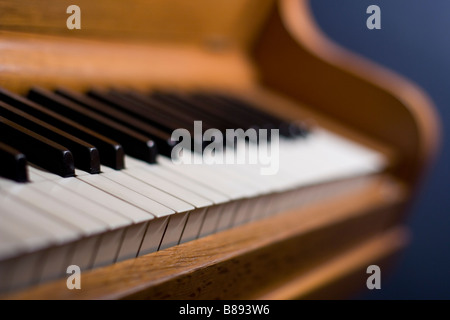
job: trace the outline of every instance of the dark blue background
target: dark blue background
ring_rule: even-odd
[[[441,121],[443,137],[440,153],[415,203],[413,211],[407,223],[412,227],[413,237],[412,242],[397,265],[394,273],[388,278],[382,278],[382,290],[369,291],[358,298],[377,299],[450,299],[450,144],[447,138],[450,134],[450,0],[375,0],[371,1],[361,0],[311,0],[314,15],[319,25],[330,38],[347,48],[391,69],[405,76],[423,88],[433,100]],[[368,30],[365,22],[369,16],[366,12],[367,7],[372,4],[381,7],[381,30]]]

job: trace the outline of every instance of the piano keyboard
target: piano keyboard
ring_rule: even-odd
[[[69,265],[77,265],[84,271],[144,255],[260,219],[359,187],[366,176],[382,171],[386,164],[382,155],[322,128],[310,128],[276,117],[232,96],[201,92],[194,93],[154,92],[147,95],[131,91],[97,90],[81,93],[59,88],[54,92],[34,87],[25,98],[0,88],[0,294],[62,277]],[[170,138],[174,129],[185,128],[192,133],[193,122],[202,120],[204,130],[216,128],[223,132],[227,129],[248,128],[280,129],[278,173],[271,175],[261,175],[262,164],[174,164],[170,157],[176,142]],[[223,152],[236,157],[246,148],[241,145]],[[201,155],[192,150],[182,156],[203,160]]]

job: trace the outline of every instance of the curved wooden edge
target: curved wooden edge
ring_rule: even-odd
[[[343,48],[328,38],[321,30],[313,19],[313,15],[310,8],[310,0],[292,1],[294,0],[282,0],[283,14],[287,26],[292,34],[303,42],[306,48],[324,60],[332,63],[340,68],[342,68],[356,76],[363,77],[369,81],[375,86],[389,93],[395,98],[402,102],[405,107],[412,115],[417,125],[417,129],[420,133],[419,148],[420,163],[427,164],[436,156],[440,142],[440,122],[432,101],[428,95],[418,86],[414,83],[398,74],[391,71]],[[301,13],[300,19],[292,14],[297,11]]]
[[[418,87],[408,80],[339,46],[324,35],[315,22],[309,6],[309,0],[279,0],[277,6],[251,52],[262,83],[268,87],[301,103],[309,105],[317,111],[329,115],[367,135],[388,143],[395,147],[404,159],[399,164],[394,173],[410,183],[415,183],[422,177],[424,170],[431,164],[437,153],[440,137],[440,123],[430,98]]]
[[[67,290],[65,279],[31,288],[21,292],[0,297],[4,299],[157,299],[256,299],[269,289],[289,282],[294,274],[304,273],[314,269],[346,251],[398,224],[398,217],[408,192],[401,184],[387,176],[375,176],[368,184],[354,192],[319,203],[247,224],[203,238],[124,262],[84,273],[81,278],[81,290]]]

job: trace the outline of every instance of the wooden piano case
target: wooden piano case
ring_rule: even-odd
[[[141,90],[156,88],[199,89],[220,89],[243,97],[286,117],[302,119],[337,132],[385,153],[390,162],[387,171],[370,177],[361,188],[300,208],[135,259],[83,273],[81,290],[68,290],[64,279],[34,287],[2,297],[8,299],[258,299],[345,298],[366,287],[366,267],[372,264],[387,266],[408,242],[409,233],[404,225],[405,213],[438,146],[438,125],[431,103],[421,91],[406,80],[343,49],[327,40],[314,23],[307,0],[233,0],[155,1],[133,0],[126,3],[118,0],[76,1],[81,10],[81,30],[67,30],[65,8],[74,3],[64,0],[56,2],[48,1],[0,1],[0,85],[20,93],[35,85],[51,88],[63,86],[81,90],[94,86],[130,87]]]

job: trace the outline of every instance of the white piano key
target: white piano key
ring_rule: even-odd
[[[32,284],[37,283],[39,274],[36,267],[42,259],[42,251],[33,252],[33,249],[39,248],[40,244],[34,245],[31,241],[39,242],[43,239],[45,239],[45,235],[40,230],[27,226],[16,225],[16,220],[6,219],[4,215],[1,220],[0,229],[1,239],[6,242],[2,245],[9,244],[11,248],[15,249],[15,252],[10,252],[10,258],[4,255],[1,259],[0,264],[0,288],[4,291],[16,290]]]
[[[209,174],[211,180],[211,177],[216,177],[221,183],[221,187],[223,187],[227,190],[231,190],[233,192],[239,192],[241,198],[247,198],[256,196],[261,194],[260,186],[256,186],[253,182],[249,182],[245,176],[241,175],[231,168],[239,165],[207,164],[203,164],[199,166],[199,171],[203,173]],[[187,168],[193,165],[185,165]]]
[[[15,184],[3,190],[24,202],[39,209],[43,213],[47,214],[61,223],[71,227],[79,232],[80,235],[90,235],[99,233],[107,230],[107,226],[99,221],[86,216],[78,210],[72,208],[40,191],[36,190],[31,186],[32,184]]]
[[[163,237],[169,221],[169,217],[163,217],[161,218],[155,219],[149,222],[148,227],[141,245],[138,255],[139,256],[158,251]]]
[[[163,179],[156,175],[146,171],[143,169],[131,169],[129,170],[124,170],[124,172],[132,176],[137,179],[141,180],[175,197],[180,199],[185,202],[188,203],[197,208],[202,208],[213,205],[212,201],[206,199],[194,193],[171,182]]]
[[[257,213],[257,215],[256,219],[263,219],[270,216],[275,214],[278,213],[275,208],[278,201],[277,198],[278,198],[280,194],[278,193],[273,193],[269,195],[265,197],[264,196],[264,201],[263,210],[260,211],[262,212]]]
[[[4,211],[0,216],[0,233],[10,234],[19,239],[22,246],[22,251],[30,251],[38,250],[52,243],[52,238],[39,229],[35,227],[21,223],[13,217],[6,216]]]
[[[70,265],[75,265],[79,266],[82,271],[90,270],[92,267],[100,245],[101,237],[87,237],[81,239],[75,243],[73,248],[71,252],[69,252],[65,268]]]
[[[62,180],[64,179],[59,176],[34,165],[30,165],[29,168],[29,178],[32,182],[53,181],[57,181]]]
[[[7,271],[7,275],[9,283],[8,286],[9,286],[8,290],[13,291],[17,290],[22,289],[31,285],[37,284],[39,280],[38,265],[44,259],[42,251],[38,251],[36,252],[32,252],[10,260],[6,263],[10,263],[11,268]]]
[[[205,164],[182,164],[176,165],[169,159],[160,155],[156,161],[162,165],[201,184],[205,185],[214,190],[222,192],[231,199],[241,199],[252,195],[254,192],[243,187],[234,181],[230,180],[224,175],[212,169],[212,166]]]
[[[280,161],[280,165],[283,167],[282,172],[289,172],[289,178],[284,179],[282,187],[279,191],[285,191],[294,189],[294,188],[320,182],[321,172],[326,168],[334,167],[333,159],[328,158],[324,158],[317,148],[314,134],[312,134],[306,139],[301,139],[292,141],[284,140],[280,142],[280,152],[282,155]]]
[[[231,153],[231,158],[237,157],[239,153],[245,154],[257,160],[255,164],[246,162],[242,163],[238,163],[234,161],[220,165],[213,166],[215,169],[223,172],[232,177],[240,181],[244,184],[258,190],[253,196],[267,194],[276,190],[271,184],[271,180],[277,181],[280,179],[274,179],[270,177],[262,175],[261,170],[262,165],[259,161],[259,153],[257,148],[251,148],[247,149],[247,143],[241,143],[236,146],[236,149],[229,148],[224,150],[225,159],[229,158]]]
[[[122,261],[127,259],[136,258],[138,255],[141,245],[146,234],[148,228],[149,222],[139,223],[131,226],[126,229],[122,243],[117,256],[116,262]],[[159,243],[161,240],[159,238]]]
[[[244,176],[238,174],[232,169],[228,170],[226,166],[219,165],[214,167],[214,171],[216,172],[220,171],[222,175],[226,175],[229,181],[231,179],[239,182],[243,185],[238,188],[244,188],[248,191],[248,189],[254,190],[253,193],[248,193],[247,196],[255,195],[258,193],[262,193],[263,187],[251,181]],[[127,156],[127,164],[129,164],[129,167],[133,169],[137,167],[150,171],[153,169],[166,169],[159,164],[149,165],[143,162]],[[176,177],[172,177],[173,181],[179,180],[180,175],[177,173]],[[199,194],[204,195],[206,191],[202,190],[199,190]],[[160,175],[164,175],[164,173],[160,171],[156,170]],[[191,189],[195,191],[195,187]],[[192,199],[192,195],[188,196]],[[157,186],[161,185],[158,182]]]
[[[162,250],[179,244],[180,240],[188,218],[188,213],[178,213],[169,217],[169,222],[160,245],[159,250]]]
[[[334,150],[336,154],[340,155],[344,157],[351,155],[351,159],[357,160],[368,168],[377,168],[375,169],[383,168],[386,164],[386,160],[384,156],[377,152],[362,145],[326,130],[320,129],[321,130],[316,130],[315,134],[318,139],[322,141],[326,144],[328,150]]]
[[[268,175],[262,175],[261,170],[263,166],[256,167],[254,166],[246,166],[246,168],[249,172],[249,174],[252,174],[255,180],[265,185],[273,192],[283,192],[288,190],[292,188],[291,181],[296,179],[293,178],[297,173],[298,167],[297,163],[287,163],[287,161],[291,161],[291,155],[284,152],[283,145],[283,141],[280,141],[280,146],[278,158],[278,170],[276,173]]]
[[[0,232],[0,292],[4,292],[8,291],[11,286],[11,276],[14,271],[17,259],[10,259],[16,255],[23,250],[23,245],[20,241],[20,239],[15,238],[15,237],[4,232]]]
[[[159,203],[132,190],[107,178],[102,175],[81,175],[77,178],[95,187],[135,206],[151,214],[155,217],[161,217],[173,214],[175,211],[164,206]]]
[[[237,182],[242,185],[247,189],[253,192],[247,196],[252,197],[270,192],[270,188],[266,184],[260,183],[256,180],[254,176],[249,175],[248,169],[249,165],[255,169],[260,167],[258,164],[238,163],[224,163],[222,164],[216,164],[210,165],[213,170],[225,176],[229,179]],[[218,156],[221,157],[226,158],[226,154],[232,153],[236,157],[237,151],[230,148],[225,150],[225,152],[219,153]],[[256,149],[249,151],[254,153],[256,150]],[[255,158],[258,156],[256,154]]]
[[[94,258],[92,267],[95,268],[104,266],[112,264],[116,261],[123,239],[124,233],[125,230],[123,228],[118,230],[110,231],[102,235],[100,240],[99,247],[97,253]]]
[[[221,170],[224,174],[229,175],[235,180],[240,181],[244,184],[249,185],[256,190],[255,194],[252,196],[264,195],[270,193],[274,191],[272,187],[268,184],[266,179],[258,172],[253,172],[257,170],[257,168],[255,165],[241,164],[231,164],[227,165],[217,166],[217,170]],[[249,170],[249,167],[253,167],[253,170]]]
[[[39,263],[37,267],[39,274],[38,282],[43,283],[49,281],[58,279],[66,276],[66,271],[68,266],[71,265],[68,257],[72,256],[77,248],[74,242],[63,245],[49,248],[43,252],[43,259]],[[81,251],[85,252],[84,250]]]
[[[23,248],[28,252],[39,254],[39,258],[34,266],[34,271],[29,270],[24,266],[30,258],[35,256],[28,255],[25,251],[17,257],[15,270],[21,270],[20,273],[25,275],[11,279],[11,284],[14,288],[23,286],[43,280],[55,279],[61,274],[65,259],[65,255],[69,249],[73,240],[80,237],[78,233],[56,222],[52,219],[25,205],[21,202],[8,197],[3,197],[1,205],[6,206],[6,209],[2,208],[0,215],[3,219],[0,229],[7,228],[3,233],[11,232],[27,246]],[[19,222],[15,227],[10,224],[15,221]],[[57,246],[58,243],[66,243],[65,245]]]
[[[174,197],[169,194],[151,186],[151,185],[136,179],[120,171],[108,170],[104,169],[102,176],[130,189],[171,209],[177,212],[185,212],[193,210],[195,207],[179,199]]]
[[[180,244],[183,243],[197,239],[201,229],[206,213],[212,207],[207,207],[209,208],[204,208],[190,212],[188,218],[185,228],[183,232],[180,240]]]
[[[84,197],[101,205],[111,211],[123,217],[127,220],[131,220],[132,223],[139,223],[153,219],[153,216],[147,212],[120,199],[115,197],[112,195],[94,187],[91,185],[81,180],[69,178],[70,179],[62,179],[56,182],[66,188]]]
[[[233,215],[232,222],[230,227],[234,227],[245,223],[250,221],[252,216],[255,209],[255,198],[251,198],[241,202],[239,204]]]
[[[14,187],[18,185],[26,185],[22,183],[17,183],[12,181],[5,178],[0,177],[0,190],[7,190]]]
[[[49,239],[52,242],[56,244],[66,243],[75,240],[79,238],[79,232],[72,228],[56,221],[50,216],[29,205],[10,195],[4,194],[0,190],[0,216],[4,216],[5,219],[13,219],[19,221],[24,226],[31,226],[42,231]]]
[[[254,200],[256,201],[255,206],[250,218],[250,221],[256,221],[262,218],[267,214],[270,212],[270,199],[275,195],[273,194],[268,194],[270,195],[263,196],[256,199]]]
[[[221,210],[219,216],[215,215],[217,220],[215,223],[214,231],[208,231],[207,233],[217,232],[228,229],[232,224],[233,219],[235,214],[239,207],[241,202],[246,200],[237,200],[239,201],[235,201],[225,204]]]
[[[210,201],[185,188],[183,188],[173,183],[169,180],[166,180],[142,168],[136,167],[121,171],[154,187],[172,195],[196,207],[196,208],[200,208],[212,205],[213,203]],[[127,161],[128,164],[131,161]]]
[[[5,261],[0,261],[0,293],[5,293],[9,292],[11,286],[10,282],[11,280],[11,275],[14,269],[14,263],[13,263],[9,260]]]
[[[255,198],[251,198],[253,199],[248,199],[242,202],[240,206],[236,211],[231,222],[230,228],[231,227],[232,227],[240,225],[250,221],[252,217],[253,213],[253,210],[255,210],[256,201]]]
[[[281,144],[283,157],[283,168],[287,171],[292,172],[292,178],[290,184],[295,187],[321,183],[338,179],[343,179],[366,174],[381,170],[384,166],[384,157],[378,153],[324,130],[314,130],[307,139],[301,139],[289,141],[285,141]]]
[[[329,180],[339,179],[352,177],[373,172],[376,167],[374,163],[365,157],[368,155],[358,149],[343,143],[337,143],[335,138],[327,134],[322,133],[318,135],[316,146],[324,157],[333,158],[334,162],[334,166],[328,171],[325,171],[324,176],[326,175]]]
[[[118,198],[95,187],[77,178],[67,178],[63,179],[58,176],[40,169],[30,167],[30,177],[34,178],[37,182],[46,181],[54,181],[65,188],[108,209],[125,218],[130,220],[134,223],[139,223],[154,218],[149,213]],[[78,176],[91,175],[82,171],[76,170],[76,175]]]
[[[122,228],[131,224],[131,220],[127,218],[134,213],[134,222],[138,222],[146,221],[153,218],[150,214],[125,202],[82,181],[74,178],[60,179],[55,179],[51,173],[43,173],[43,171],[35,171],[34,174],[43,176],[47,179],[52,180],[46,182],[48,191],[53,193],[57,190],[59,198],[64,198],[71,199],[80,203],[88,201],[91,206],[83,205],[83,209],[97,216],[102,213],[101,217],[109,226],[112,229]],[[86,260],[81,260],[81,266],[84,269],[94,268],[110,264],[114,262],[118,256],[125,230],[121,229],[120,230],[107,232],[101,236],[99,247],[94,257]],[[143,234],[136,245],[135,243],[134,251],[136,256]],[[122,208],[123,215],[119,215],[114,211],[118,208]],[[36,183],[35,186],[41,188],[41,183]],[[120,206],[111,208],[112,204],[117,204]],[[112,210],[103,207],[108,205]],[[83,197],[82,199],[78,194],[79,192]],[[92,202],[94,202],[95,209],[93,207]],[[83,198],[92,200],[83,200]],[[75,260],[80,260],[79,257]],[[67,190],[61,188],[67,188]]]
[[[20,239],[18,239],[11,234],[9,234],[8,229],[4,230],[3,227],[0,232],[0,261],[5,260],[11,258],[21,252],[25,251],[24,245]],[[3,225],[1,223],[0,227]]]
[[[180,174],[176,171],[164,166],[158,165],[147,165],[142,168],[162,178],[170,181],[175,184],[193,192],[203,197],[216,204],[224,203],[230,201],[230,198],[221,192],[215,190],[211,188],[186,177]]]
[[[214,233],[217,228],[220,218],[225,209],[226,205],[222,205],[214,207],[208,208],[208,211],[207,211],[199,233],[198,238],[201,238]]]
[[[89,199],[67,189],[53,181],[46,181],[31,184],[29,185],[38,191],[43,192],[52,197],[64,202],[68,207],[72,207],[82,212],[86,215],[106,225],[110,229],[115,229],[129,225],[132,221],[94,202]],[[76,180],[75,178],[66,178],[67,182],[65,183],[70,183],[71,179]]]
[[[111,231],[101,236],[102,241],[98,250],[94,250],[97,245],[98,237],[93,237],[85,238],[81,241],[82,245],[78,245],[70,255],[75,259],[69,264],[77,264],[84,270],[89,270],[92,266],[93,256],[95,256],[94,266],[103,265],[114,262],[119,247],[121,238],[112,237],[118,233],[122,234],[123,230]],[[42,231],[35,225],[28,226],[24,221],[17,221],[13,215],[7,216],[6,211],[1,211],[1,218],[0,233],[10,232],[22,242],[24,247],[21,249],[28,252],[37,251],[51,244],[55,241],[46,231]],[[53,260],[45,263],[42,271],[43,279],[54,279],[64,271],[61,264],[63,258],[55,256],[55,252],[51,254]],[[69,246],[62,250],[70,250]],[[22,283],[22,281],[15,281],[15,283]],[[94,246],[89,244],[96,244]]]
[[[39,174],[40,169],[38,169],[30,165],[28,168],[29,179],[30,183],[34,183],[39,182],[48,181],[49,179]]]

